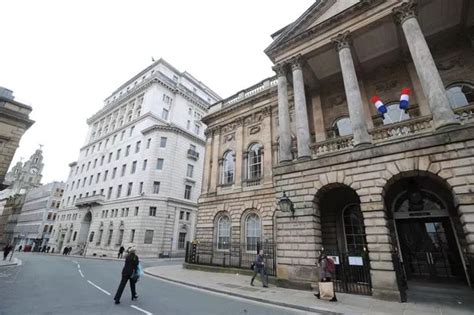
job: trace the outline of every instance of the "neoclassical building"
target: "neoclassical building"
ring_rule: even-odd
[[[120,247],[136,246],[139,255],[151,257],[183,255],[185,242],[193,239],[198,196],[201,190],[204,155],[204,125],[200,118],[206,114],[211,103],[217,102],[221,98],[205,85],[187,72],[179,71],[163,59],[159,59],[124,83],[106,99],[103,107],[88,119],[88,131],[85,143],[80,149],[78,160],[70,164],[70,172],[49,243],[57,251],[70,246],[75,254],[115,256]]]
[[[471,1],[459,0],[398,1],[356,0],[344,1],[318,0],[296,20],[272,35],[273,42],[265,51],[274,64],[276,75],[213,105],[204,120],[207,125],[204,176],[196,229],[197,249],[190,262],[247,268],[257,248],[267,249],[267,266],[282,284],[305,286],[319,279],[314,263],[322,249],[336,260],[336,290],[345,292],[369,294],[382,299],[405,300],[407,289],[416,290],[416,281],[421,280],[441,286],[447,282],[469,287],[474,279],[474,35],[474,5]],[[401,91],[406,88],[411,89],[409,109],[400,108]],[[377,95],[384,103],[387,111],[382,117],[369,99]]]

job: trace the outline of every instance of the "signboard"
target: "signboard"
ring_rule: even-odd
[[[330,256],[328,255],[327,257],[332,259],[334,261],[335,265],[339,265],[340,264],[339,260],[339,256]]]
[[[363,261],[362,257],[356,256],[350,256],[348,257],[349,259],[349,265],[363,266]]]

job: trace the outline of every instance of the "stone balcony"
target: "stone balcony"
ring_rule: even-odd
[[[99,205],[103,204],[105,200],[105,196],[103,195],[93,195],[91,196],[83,197],[76,200],[75,205],[77,207],[86,207]]]

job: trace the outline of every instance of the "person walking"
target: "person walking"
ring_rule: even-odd
[[[319,272],[320,283],[332,283],[333,275],[335,271],[335,265],[332,259],[327,257],[327,254],[322,250],[318,258]],[[327,287],[332,287],[331,292],[325,293],[333,296],[329,301],[336,302],[337,300],[336,295],[334,289],[334,285]],[[319,300],[322,294],[321,289],[324,285],[319,284],[319,292],[314,294]]]
[[[119,249],[118,256],[119,260],[121,258],[123,258],[123,252],[125,251],[125,247],[124,249],[123,244]]]
[[[71,246],[68,248],[67,255],[70,255],[72,251],[72,247]]]
[[[136,251],[135,247],[131,247],[128,251],[128,254],[125,259],[125,263],[122,272],[121,281],[118,288],[114,298],[115,304],[120,304],[120,299],[124,289],[128,281],[130,281],[130,286],[131,290],[132,300],[137,300],[138,296],[136,292],[136,283],[138,280],[138,271],[139,259],[137,255],[136,256]]]
[[[9,244],[8,244],[4,247],[3,252],[3,260],[7,260],[6,259],[12,248],[13,247]]]
[[[254,274],[251,280],[251,285],[254,286],[254,281],[258,273],[259,275],[260,273],[260,278],[262,282],[263,287],[268,287],[267,282],[266,275],[266,271],[265,267],[263,250],[260,250],[256,257],[254,268]]]

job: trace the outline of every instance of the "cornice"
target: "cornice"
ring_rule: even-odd
[[[354,17],[354,14],[361,14],[376,6],[381,3],[386,2],[383,0],[361,0],[360,2],[345,10],[305,31],[290,38],[285,42],[280,43],[274,47],[265,50],[265,52],[272,61],[275,61],[275,57],[282,52],[295,47],[302,43],[310,40],[341,24]]]
[[[156,124],[154,125],[149,127],[141,131],[143,135],[145,135],[159,130],[160,131],[174,132],[174,133],[183,135],[192,140],[200,144],[205,145],[205,140],[194,135],[189,133],[189,132],[184,130],[177,126],[173,125],[160,125]]]
[[[2,106],[0,106],[0,117],[4,117],[5,118],[14,120],[25,124],[27,129],[32,126],[35,122],[36,121],[30,120],[28,115],[19,113],[18,112]]]

